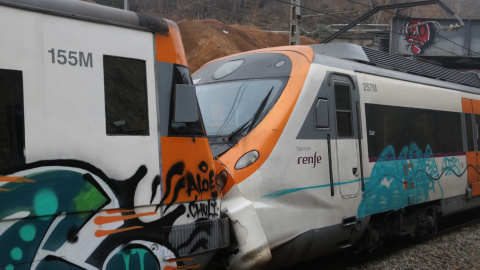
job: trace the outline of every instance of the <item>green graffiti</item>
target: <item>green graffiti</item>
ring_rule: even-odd
[[[139,248],[128,248],[117,252],[115,256],[108,262],[106,269],[113,269],[117,270],[122,269],[128,270],[132,269],[139,270],[143,270],[147,269],[151,270],[155,269],[159,269],[157,260],[155,258],[147,249]]]
[[[48,189],[43,189],[38,191],[34,198],[34,208],[36,215],[41,216],[47,216],[55,214],[58,208],[58,200],[56,194],[52,190]]]
[[[36,234],[36,227],[32,224],[27,224],[20,228],[19,232],[21,239],[27,242],[29,242],[33,240]]]
[[[132,254],[134,254],[138,253],[140,260],[140,264],[141,268],[139,269],[144,270],[145,268],[144,263],[144,259],[145,255],[147,252],[146,250],[142,249],[133,249],[132,252]]]
[[[79,194],[72,199],[75,205],[75,210],[78,212],[84,212],[89,211],[92,209],[96,209],[102,205],[106,200],[103,194],[96,189],[93,185],[89,183],[85,183],[85,184],[82,188],[78,193]],[[87,216],[87,213],[83,214]]]
[[[130,260],[130,255],[131,255],[130,251],[127,252],[123,251],[122,253],[125,264],[125,269],[128,270],[129,270]]]
[[[12,249],[10,253],[12,259],[18,261],[22,259],[23,255],[23,250],[18,247],[16,247]]]

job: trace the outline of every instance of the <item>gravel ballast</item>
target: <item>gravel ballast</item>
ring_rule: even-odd
[[[384,270],[391,269],[474,269],[480,269],[480,224],[474,224],[450,232],[409,246],[379,257],[372,259],[367,262],[347,267],[348,270],[359,269],[380,269]]]

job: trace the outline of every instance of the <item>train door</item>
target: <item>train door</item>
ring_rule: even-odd
[[[468,167],[467,171],[468,183],[472,191],[472,196],[480,195],[480,175],[476,172],[480,171],[480,159],[479,155],[480,137],[479,133],[480,117],[480,101],[462,98],[462,107],[465,119],[466,134],[467,148],[466,155]]]
[[[358,123],[357,113],[358,107],[358,90],[356,91],[351,80],[347,77],[334,75],[332,78],[332,89],[335,100],[334,104],[336,129],[337,136],[335,144],[331,146],[336,148],[336,154],[332,155],[333,170],[334,181],[339,187],[340,193],[343,198],[355,197],[359,194],[361,174],[359,140],[358,141],[359,132],[357,131]]]

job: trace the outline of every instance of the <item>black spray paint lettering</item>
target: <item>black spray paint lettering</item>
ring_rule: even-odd
[[[198,173],[194,176],[190,171],[185,171],[185,165],[183,162],[179,162],[172,166],[167,173],[165,194],[157,208],[157,210],[164,201],[172,195],[171,201],[167,205],[164,211],[166,212],[171,205],[176,202],[181,191],[184,191],[186,187],[186,192],[190,197],[194,191],[198,194],[201,194],[205,192],[211,192],[211,196],[213,199],[217,198],[220,190],[214,179],[214,171],[209,169],[207,163],[202,160],[198,166],[200,173]],[[174,175],[181,176],[173,188],[173,179]],[[172,187],[173,189],[173,195],[172,192]]]
[[[209,200],[197,202],[197,197],[196,195],[195,200],[195,201],[190,202],[188,207],[190,215],[194,218],[204,217],[207,218],[215,218],[219,216],[217,212],[218,208],[217,207],[217,202],[214,200]]]
[[[203,160],[199,165],[200,171],[206,174],[208,173],[208,180],[204,176],[202,180],[202,176],[200,173],[196,174],[196,182],[191,175],[187,175],[187,192],[188,196],[191,196],[191,191],[195,191],[200,194],[207,192],[212,191],[211,195],[215,199],[218,195],[217,191],[212,190],[216,190],[216,184],[213,179],[214,175],[213,169],[208,172],[208,165]]]
[[[317,164],[321,163],[322,157],[316,155],[317,151],[316,153],[315,151],[314,156],[298,157],[297,165],[298,164],[313,164],[313,168],[315,168],[316,164]]]

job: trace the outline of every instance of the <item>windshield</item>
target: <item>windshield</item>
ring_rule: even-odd
[[[248,80],[235,81],[197,85],[197,94],[207,136],[231,136],[239,134],[246,134],[256,124],[262,119],[277,99],[287,79],[281,78]]]

